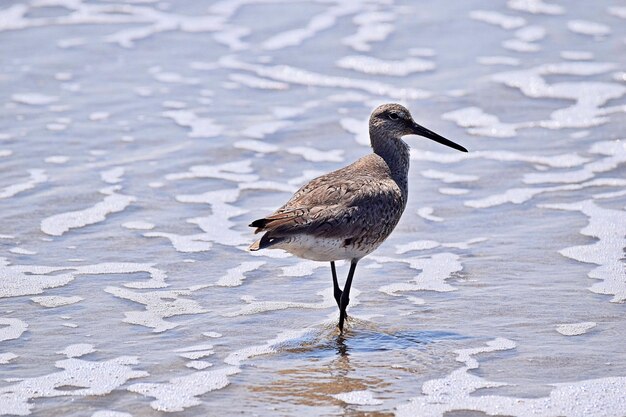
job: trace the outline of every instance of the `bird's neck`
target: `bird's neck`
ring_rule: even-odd
[[[410,158],[410,148],[401,138],[389,137],[381,135],[375,130],[370,129],[370,138],[373,151],[383,159],[389,167],[392,177],[399,186],[405,195],[408,193],[408,184],[407,182]]]

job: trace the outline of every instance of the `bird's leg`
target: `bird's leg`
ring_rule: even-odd
[[[353,277],[358,261],[358,259],[352,259],[351,263],[348,276],[343,290],[340,297],[341,302],[339,307],[340,309],[340,315],[338,327],[339,327],[341,333],[343,333],[343,327],[344,321],[346,317],[346,309],[349,303],[349,295]]]
[[[338,284],[337,275],[334,261],[330,261],[331,269],[333,280],[334,293],[334,297],[336,301],[339,308],[341,308],[340,299],[341,301],[342,292]]]

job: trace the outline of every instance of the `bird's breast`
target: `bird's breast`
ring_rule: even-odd
[[[286,239],[275,247],[286,251],[296,256],[306,259],[317,261],[333,261],[347,259],[359,259],[370,253],[378,247],[381,242],[366,242],[353,239],[332,238],[306,235],[296,235]]]

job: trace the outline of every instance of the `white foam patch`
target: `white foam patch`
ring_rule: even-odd
[[[215,352],[213,349],[213,345],[206,344],[202,345],[196,345],[178,349],[174,352],[178,352],[178,356],[189,359],[193,360],[200,359],[205,357],[212,356]]]
[[[19,247],[14,247],[8,250],[11,253],[22,255],[34,255],[38,252]]]
[[[605,36],[611,33],[611,30],[609,26],[600,23],[584,20],[572,20],[567,22],[567,26],[569,30],[575,33],[591,36]]]
[[[95,346],[91,344],[82,343],[80,344],[75,344],[67,346],[64,350],[57,352],[58,353],[66,356],[69,358],[81,357],[90,353],[96,352]]]
[[[110,184],[116,184],[122,182],[125,171],[124,167],[117,167],[106,171],[100,172],[100,176],[103,181]]]
[[[329,308],[335,305],[335,301],[332,292],[332,288],[318,292],[317,294],[324,298],[322,302],[309,302],[277,301],[258,301],[254,299],[243,299],[247,304],[236,311],[223,314],[226,317],[233,317],[257,314],[273,311],[278,311],[291,308],[308,309],[324,309]],[[359,293],[359,291],[353,288],[351,295],[351,306],[358,304],[356,297]]]
[[[211,356],[215,353],[213,350],[207,350],[203,351],[199,351],[180,353],[179,356],[180,356],[187,359],[194,360],[201,359],[206,357]]]
[[[14,102],[22,104],[33,105],[37,106],[46,105],[57,102],[59,100],[58,97],[46,95],[38,93],[19,93],[11,95],[11,98]]]
[[[271,37],[262,43],[262,48],[266,50],[276,50],[288,47],[300,45],[306,40],[311,38],[321,31],[328,30],[336,24],[337,19],[343,16],[354,13],[360,10],[361,6],[357,3],[346,2],[346,3],[339,3],[326,9],[323,13],[313,16],[309,22],[304,27],[279,33]]]
[[[569,60],[578,61],[582,61],[591,60],[595,57],[594,56],[592,52],[584,51],[562,51],[560,54],[561,58]]]
[[[308,276],[312,275],[316,269],[321,268],[327,266],[324,264],[319,262],[304,260],[300,261],[293,265],[284,267],[281,267],[281,276],[295,277],[299,277]]]
[[[243,50],[248,49],[248,43],[242,41],[242,38],[246,37],[252,32],[250,28],[234,26],[231,25],[224,28],[220,31],[214,34],[215,41],[228,47],[233,51],[239,51]]]
[[[241,182],[256,181],[259,177],[252,173],[253,169],[251,165],[251,160],[243,160],[208,166],[204,165],[198,166],[192,166],[187,172],[170,174],[166,175],[166,180],[196,179],[199,178],[209,178],[222,179],[235,182]]]
[[[529,155],[525,155],[520,153],[507,151],[476,151],[468,153],[440,153],[429,151],[421,151],[411,150],[410,156],[412,160],[420,160],[448,164],[457,163],[464,160],[475,159],[482,159],[493,160],[503,162],[525,162],[530,164],[555,168],[569,168],[582,165],[590,160],[575,153],[563,154],[551,156]]]
[[[396,245],[396,254],[402,254],[406,253],[410,251],[420,251],[432,249],[440,247],[448,248],[467,249],[472,245],[486,241],[488,239],[480,237],[482,238],[474,238],[464,242],[444,243],[428,240],[422,240],[410,242],[406,244]]]
[[[414,73],[434,70],[436,66],[434,62],[423,59],[413,58],[407,58],[403,60],[383,60],[369,56],[361,55],[351,55],[342,58],[336,62],[338,67],[353,70],[366,74],[396,76],[405,76]]]
[[[168,239],[176,250],[177,252],[187,253],[204,252],[210,250],[212,247],[212,243],[206,240],[208,238],[203,234],[185,235],[181,235],[173,233],[157,232],[152,232],[144,234],[145,237],[160,237]]]
[[[37,297],[32,297],[31,300],[36,303],[44,307],[51,308],[69,305],[77,303],[85,299],[79,296],[39,296]]]
[[[287,152],[291,154],[303,156],[302,157],[306,160],[313,162],[341,162],[345,159],[343,157],[344,150],[335,150],[323,151],[313,148],[300,146],[302,147],[296,147],[288,148]]]
[[[594,200],[603,199],[607,199],[618,198],[626,195],[626,190],[623,190],[619,191],[593,194],[592,197]]]
[[[278,191],[288,193],[293,193],[298,189],[291,185],[280,182],[272,181],[255,181],[253,182],[239,183],[239,190],[267,190]]]
[[[86,209],[68,212],[55,215],[48,217],[41,221],[41,231],[49,235],[56,236],[60,236],[74,228],[78,228],[102,222],[106,220],[107,215],[120,212],[126,209],[132,202],[136,201],[136,197],[111,192],[102,201]]]
[[[307,182],[326,173],[325,171],[315,170],[303,170],[301,176],[292,178],[288,182],[289,184],[298,186],[303,185]]]
[[[93,413],[91,417],[133,417],[132,414],[110,410],[100,410]]]
[[[440,217],[436,216],[433,215],[434,211],[435,210],[431,207],[422,207],[417,210],[417,215],[427,220],[435,222],[442,222],[444,219]]]
[[[388,11],[383,12],[379,11],[367,11],[356,15],[353,19],[353,23],[357,25],[357,32],[342,39],[342,43],[352,48],[357,51],[366,52],[371,50],[371,43],[384,41],[396,29],[392,23],[396,16]]]
[[[9,150],[0,150],[0,157],[7,157],[12,155],[13,153],[13,151]]]
[[[428,57],[432,57],[436,55],[435,50],[434,50],[430,48],[413,48],[409,49],[409,55],[414,56]]]
[[[526,42],[535,42],[542,39],[546,36],[546,29],[543,27],[535,25],[527,26],[517,30],[514,35],[519,39]]]
[[[490,24],[495,25],[507,30],[511,29],[515,29],[524,26],[526,23],[525,19],[520,17],[507,15],[494,11],[477,10],[470,13],[470,18]]]
[[[467,128],[468,133],[476,135],[505,138],[503,137],[512,137],[516,135],[516,129],[520,126],[515,124],[502,123],[495,115],[488,114],[478,107],[468,107],[445,113],[441,116],[445,120],[449,120],[454,122],[459,126]]]
[[[383,286],[378,289],[382,292],[393,296],[397,296],[399,292],[412,291],[431,291],[444,292],[455,291],[458,289],[445,282],[455,273],[462,271],[463,268],[459,260],[459,256],[455,254],[446,252],[436,254],[430,257],[413,257],[395,258],[372,256],[375,261],[382,263],[397,262],[408,263],[410,268],[422,270],[411,282],[403,283],[395,283]]]
[[[29,180],[21,183],[11,185],[0,189],[0,199],[10,198],[22,192],[30,190],[34,188],[39,184],[44,183],[48,181],[48,176],[46,175],[44,170],[38,169],[32,169],[27,171],[30,176]]]
[[[288,330],[281,333],[275,338],[261,345],[246,347],[231,353],[224,359],[224,362],[229,365],[240,367],[243,362],[253,357],[274,353],[283,346],[303,338],[312,333],[312,329],[301,329],[299,330]]]
[[[588,151],[593,154],[604,155],[605,157],[586,164],[580,169],[576,171],[558,172],[546,172],[525,174],[523,179],[524,183],[529,184],[560,183],[576,183],[592,179],[599,173],[611,171],[621,165],[626,163],[626,141],[618,140],[613,141],[602,141],[594,143]]]
[[[175,123],[181,126],[190,128],[189,137],[196,138],[210,138],[219,136],[223,132],[224,128],[221,126],[215,123],[213,119],[200,117],[192,110],[170,110],[162,113],[162,116],[174,120]]]
[[[589,136],[591,132],[588,130],[582,130],[580,131],[572,132],[570,135],[571,138],[576,139],[581,139]]]
[[[605,73],[614,68],[614,64],[591,62],[564,62],[556,64],[546,64],[524,70],[500,73],[492,76],[493,80],[513,88],[517,88],[526,96],[532,98],[547,98],[573,100],[576,104],[551,112],[550,119],[532,123],[526,123],[527,128],[537,125],[550,129],[573,128],[585,128],[605,123],[608,119],[604,116],[607,110],[599,108],[610,100],[619,98],[626,94],[626,87],[613,83],[589,81],[547,83],[543,77],[550,75],[572,75],[587,76]]]
[[[124,356],[105,361],[88,361],[77,358],[64,359],[56,362],[55,366],[63,370],[37,377],[25,378],[12,385],[7,385],[0,388],[0,414],[27,415],[31,413],[35,405],[34,400],[41,398],[46,398],[66,396],[70,397],[103,396],[110,393],[124,385],[129,380],[147,376],[148,372],[135,370],[129,365],[137,365],[137,358]]]
[[[521,61],[517,58],[505,56],[483,56],[477,58],[477,62],[483,65],[498,65],[519,66]]]
[[[129,289],[109,286],[104,291],[119,298],[129,300],[144,305],[145,311],[133,311],[125,312],[124,322],[144,326],[153,329],[153,332],[161,332],[178,327],[178,324],[166,321],[165,318],[182,315],[205,313],[208,311],[204,309],[194,300],[187,299],[180,297],[191,295],[191,291],[186,290],[166,291],[138,292],[129,290]]]
[[[568,191],[575,191],[590,187],[610,186],[617,187],[622,187],[626,186],[626,180],[606,178],[601,178],[578,184],[571,184],[559,186],[530,188],[512,188],[501,194],[498,194],[475,200],[469,200],[463,203],[465,206],[475,208],[487,208],[509,203],[516,204],[521,204],[526,202],[538,195],[551,192]]]
[[[269,135],[273,134],[286,127],[292,125],[292,122],[283,120],[277,120],[254,124],[244,129],[241,133],[241,135],[251,138],[256,139],[261,139]]]
[[[210,362],[198,360],[193,360],[185,364],[186,367],[198,370],[202,370],[212,366],[214,365]]]
[[[616,17],[623,18],[621,19],[626,19],[626,6],[612,6],[607,9],[610,14]]]
[[[457,174],[446,171],[441,171],[431,169],[427,170],[421,171],[421,175],[426,178],[435,179],[441,180],[442,182],[447,183],[473,182],[479,180],[479,177],[474,175],[465,175]]]
[[[547,3],[542,0],[509,0],[506,5],[512,9],[526,12],[534,14],[560,15],[564,13],[564,9],[562,6],[550,3]]]
[[[394,86],[376,81],[333,76],[317,73],[287,65],[272,66],[268,66],[246,63],[232,56],[230,57],[222,57],[219,61],[220,65],[226,69],[234,69],[252,72],[259,76],[293,84],[333,88],[357,89],[372,94],[404,100],[426,98],[432,95],[426,91],[410,88],[398,88]]]
[[[132,230],[150,230],[154,229],[155,225],[152,223],[144,221],[133,221],[129,222],[122,223],[122,227]]]
[[[590,330],[597,326],[597,323],[593,322],[582,322],[578,323],[572,323],[560,324],[556,327],[556,331],[561,334],[565,336],[576,336],[581,335],[586,333]]]
[[[171,100],[167,100],[162,102],[162,106],[166,108],[173,109],[183,109],[187,107],[187,103],[183,102],[184,101]]]
[[[188,219],[189,223],[198,225],[204,233],[195,236],[199,240],[233,246],[249,244],[249,236],[243,234],[232,229],[237,224],[231,218],[248,213],[248,210],[242,209],[232,204],[238,200],[240,192],[239,189],[228,189],[208,192],[196,195],[181,195],[176,197],[177,201],[185,203],[189,203],[210,204],[212,213],[208,216]]]
[[[13,360],[19,357],[19,356],[14,354],[11,352],[8,352],[4,353],[0,353],[0,365],[8,364],[9,363]]]
[[[156,80],[163,83],[186,84],[193,85],[197,84],[201,81],[198,78],[186,77],[180,74],[173,72],[167,72],[155,71],[152,75],[154,78]]]
[[[16,318],[8,318],[0,317],[0,342],[17,339],[27,330],[28,324],[21,320]]]
[[[442,246],[439,242],[428,240],[422,240],[410,242],[406,244],[396,245],[396,253],[401,254],[411,251],[420,251],[425,250],[432,249]]]
[[[57,155],[53,156],[45,157],[44,162],[52,164],[64,164],[66,163],[71,159],[67,156],[60,155]]]
[[[239,149],[248,150],[255,152],[264,154],[276,152],[280,149],[278,146],[271,144],[259,140],[255,140],[249,139],[251,140],[244,140],[238,141],[233,144],[234,147]]]
[[[94,112],[90,113],[89,117],[88,117],[90,121],[104,121],[108,119],[110,117],[110,113],[100,111],[102,112]]]
[[[166,274],[161,270],[154,268],[152,264],[126,263],[104,263],[80,266],[55,267],[31,265],[10,265],[4,258],[0,258],[0,274],[3,278],[0,282],[0,298],[40,294],[46,289],[60,287],[72,281],[79,275],[122,274],[132,274],[141,272],[150,274],[150,279],[142,282],[133,282],[125,284],[126,287],[137,288],[160,288],[166,286],[165,282]]]
[[[370,140],[368,124],[368,119],[360,120],[352,118],[341,118],[340,123],[341,127],[348,132],[353,134],[357,143],[364,146],[370,146]]]
[[[539,207],[570,211],[580,211],[589,218],[589,223],[580,233],[597,239],[593,244],[570,247],[559,251],[562,255],[580,262],[590,263],[599,265],[588,273],[588,277],[601,281],[592,285],[590,289],[593,293],[613,295],[611,302],[619,303],[626,301],[626,266],[624,262],[624,249],[626,245],[626,211],[602,208],[590,199],[581,202],[569,204],[546,204]]]
[[[218,390],[226,387],[229,383],[228,376],[236,374],[240,372],[239,368],[233,367],[225,367],[225,368],[207,371],[200,371],[187,375],[173,378],[167,383],[139,383],[131,385],[127,390],[149,397],[156,398],[150,404],[152,408],[158,411],[169,412],[178,412],[194,406],[200,405],[201,401],[198,397],[212,391]]]
[[[526,53],[539,51],[541,49],[538,45],[531,43],[518,39],[511,39],[502,42],[502,46],[506,49],[518,52],[526,52]]]
[[[463,195],[467,194],[471,191],[468,189],[459,188],[453,187],[440,187],[439,189],[438,187],[438,192],[444,195],[454,195],[452,196]]]
[[[595,416],[618,416],[626,406],[626,397],[622,394],[626,389],[626,377],[611,377],[565,383],[550,384],[554,387],[549,396],[536,398],[519,398],[507,396],[477,394],[478,390],[508,386],[513,384],[491,381],[469,372],[479,367],[479,362],[473,357],[477,354],[509,350],[515,348],[515,342],[500,338],[487,343],[487,347],[459,350],[457,360],[465,365],[444,378],[431,380],[422,385],[422,395],[413,399],[408,403],[396,408],[396,417],[422,416],[427,417],[439,417],[455,411],[474,411],[492,415],[503,415],[519,417],[527,417],[530,409],[535,415],[548,416],[587,416],[592,409]]]
[[[219,279],[215,285],[229,287],[238,286],[242,285],[245,278],[245,274],[256,270],[262,266],[266,264],[266,262],[260,261],[252,261],[250,262],[243,262],[238,266],[234,268],[227,270],[225,275],[219,278]]]
[[[266,90],[285,90],[289,88],[289,84],[282,82],[274,81],[246,74],[230,74],[229,77],[230,80],[245,86],[252,88]]]
[[[47,129],[51,131],[62,131],[66,130],[68,126],[67,124],[57,123],[48,123],[50,124],[46,124],[46,129]]]
[[[372,392],[367,390],[360,390],[358,391],[352,391],[333,395],[333,397],[347,404],[358,405],[380,405],[384,402],[374,397]]]
[[[201,335],[211,338],[219,338],[223,335],[217,332],[205,332]]]

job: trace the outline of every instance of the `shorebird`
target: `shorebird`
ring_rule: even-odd
[[[252,252],[261,249],[281,249],[299,257],[311,260],[330,262],[335,299],[340,311],[338,327],[342,334],[353,277],[357,264],[361,259],[379,247],[391,233],[399,221],[406,206],[408,193],[409,147],[401,138],[406,135],[419,135],[463,152],[467,149],[416,123],[407,109],[400,104],[384,104],[375,109],[369,118],[369,130],[372,153],[345,167],[314,179],[299,189],[289,201],[269,216],[253,221],[249,226],[256,228],[255,233],[265,232],[263,236],[249,247]],[[343,290],[338,285],[335,264],[336,260],[350,260],[350,268]]]

